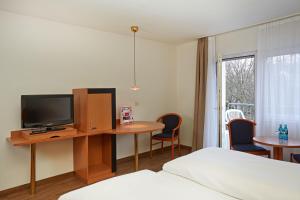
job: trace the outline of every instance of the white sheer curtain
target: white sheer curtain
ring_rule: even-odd
[[[272,135],[277,130],[280,123],[287,124],[289,129],[289,137],[296,138],[300,138],[300,17],[296,17],[278,22],[266,24],[259,27],[258,38],[257,65],[256,106],[256,116],[257,128],[256,135]]]
[[[206,94],[205,117],[204,126],[203,147],[205,147],[218,146],[218,127],[217,106],[217,80],[216,65],[215,44],[215,37],[209,37],[208,40],[208,66],[207,77]]]

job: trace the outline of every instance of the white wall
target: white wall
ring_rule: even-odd
[[[129,90],[132,82],[132,59],[133,37],[98,31],[86,28],[58,23],[41,19],[12,14],[5,12],[0,12],[0,89],[1,93],[0,116],[0,190],[2,190],[29,182],[29,147],[13,147],[6,140],[11,130],[20,128],[20,95],[25,94],[34,94],[71,93],[72,88],[91,87],[117,87],[117,105],[136,105],[135,110],[136,120],[154,120],[160,115],[167,112],[177,112],[176,92],[177,77],[176,66],[176,48],[172,45],[137,38],[137,81],[141,90],[135,93]],[[58,142],[37,144],[37,180],[63,173],[72,171],[72,140]],[[117,137],[117,158],[133,155],[133,136],[129,135]],[[140,137],[140,152],[149,151],[149,135]]]

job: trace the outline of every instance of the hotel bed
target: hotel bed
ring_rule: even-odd
[[[300,190],[299,186],[300,176],[300,165],[281,161],[273,160],[244,153],[216,148],[207,148],[176,159],[165,164],[162,171],[156,173],[148,170],[144,170],[137,172],[113,178],[84,187],[62,195],[58,200],[97,200],[102,199],[109,200],[124,199],[129,200],[146,199],[172,199],[176,200],[189,199],[218,200],[234,200],[238,199],[247,200],[266,200],[270,199],[275,200],[300,200]]]

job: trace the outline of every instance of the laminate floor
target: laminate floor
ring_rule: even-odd
[[[37,190],[36,194],[32,195],[29,192],[29,188],[23,187],[11,190],[10,192],[6,192],[0,196],[0,200],[57,200],[59,196],[65,193],[84,186],[86,185],[72,173],[69,173],[64,175],[40,181],[37,184]],[[152,158],[149,157],[149,154],[144,154],[140,156],[139,161],[139,166],[140,170],[145,169],[149,169],[155,171],[161,171],[163,164],[170,160],[171,154],[169,149],[165,149],[164,152],[158,151],[154,152]],[[117,176],[129,173],[134,172],[134,163],[133,159],[122,159],[117,162]],[[191,151],[186,148],[182,148],[181,155],[186,155]],[[175,156],[179,157],[177,149],[175,149]]]

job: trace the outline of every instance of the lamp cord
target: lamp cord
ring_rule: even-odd
[[[136,66],[135,59],[135,31],[134,33],[134,86],[136,86],[136,67],[135,64]]]

